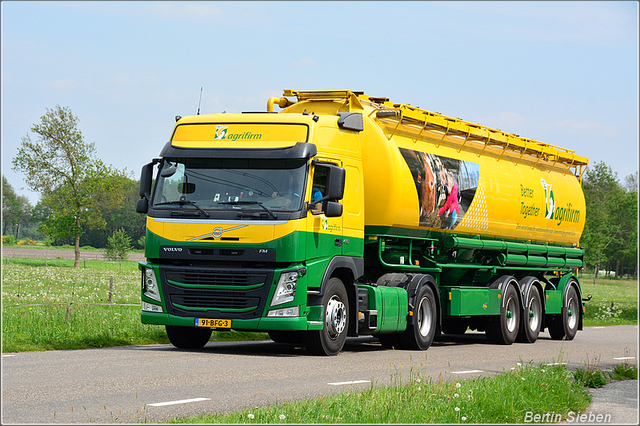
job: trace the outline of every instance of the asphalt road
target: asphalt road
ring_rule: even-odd
[[[407,380],[412,369],[437,380],[440,375],[447,381],[497,374],[523,363],[565,363],[569,369],[584,368],[586,363],[604,370],[624,362],[637,365],[638,326],[614,326],[610,327],[590,327],[578,333],[573,341],[553,341],[545,331],[535,344],[515,344],[508,346],[488,344],[484,334],[470,333],[451,340],[436,342],[427,352],[384,350],[374,338],[348,339],[344,352],[335,357],[308,356],[303,349],[266,341],[256,342],[210,342],[204,349],[196,351],[177,350],[170,345],[135,346],[82,350],[2,354],[2,424],[100,423],[130,423],[144,421],[164,421],[176,416],[215,413],[346,391],[393,383],[396,379]]]

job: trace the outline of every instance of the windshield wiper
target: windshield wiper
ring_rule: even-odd
[[[192,205],[206,217],[210,217],[210,214],[197,205],[195,201],[185,200],[187,199],[183,197],[182,196],[180,200],[164,202],[160,203],[156,203],[155,206],[164,205],[176,204],[177,203],[183,206],[186,204]]]
[[[229,202],[218,202],[218,204],[229,205],[258,205],[263,209],[272,217],[277,220],[277,215],[272,211],[265,206],[260,202],[256,201],[231,201]]]

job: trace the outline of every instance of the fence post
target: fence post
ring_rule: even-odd
[[[112,302],[112,298],[113,280],[113,276],[111,276],[109,282],[109,294],[108,301],[111,302]]]

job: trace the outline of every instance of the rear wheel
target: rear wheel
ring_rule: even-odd
[[[304,336],[304,344],[309,352],[320,355],[337,355],[342,349],[346,339],[349,326],[349,304],[346,290],[341,280],[334,277],[329,280],[325,289],[323,299],[324,313],[323,330],[306,332]]]
[[[532,286],[528,295],[525,308],[522,314],[519,334],[517,340],[524,343],[534,343],[537,339],[542,325],[543,311],[540,293],[537,287]]]
[[[495,343],[510,345],[516,340],[519,330],[521,311],[518,297],[518,293],[514,285],[508,284],[502,295],[503,303],[501,307],[499,316],[494,316],[489,318],[486,327],[486,334],[488,339]]]
[[[572,340],[576,335],[582,310],[581,309],[581,302],[578,297],[578,293],[575,287],[571,286],[567,292],[562,313],[553,316],[550,322],[549,328],[549,332],[553,340]]]
[[[206,345],[210,338],[212,333],[212,329],[206,328],[201,328],[165,325],[166,331],[170,341],[175,347],[183,349],[201,349]]]
[[[435,335],[437,314],[435,297],[432,289],[427,285],[423,285],[418,293],[416,300],[416,307],[413,318],[414,323],[407,326],[407,328],[398,338],[402,346],[409,349],[427,350],[432,343]]]

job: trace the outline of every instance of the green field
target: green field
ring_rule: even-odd
[[[72,269],[73,260],[57,259],[38,259],[2,258],[2,343],[4,352],[11,352],[100,347],[162,343],[169,343],[163,326],[143,325],[140,320],[140,275],[136,261],[121,261],[89,260],[81,262],[81,269]],[[599,279],[593,285],[593,279],[583,278],[582,283],[584,296],[591,294],[593,299],[587,304],[584,326],[605,325],[638,324],[637,304],[638,300],[637,280],[617,280]],[[241,333],[233,332],[214,332],[212,339],[223,340],[268,339],[267,333]],[[109,295],[110,283],[112,288],[111,299]]]

